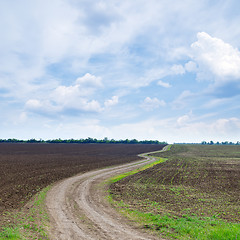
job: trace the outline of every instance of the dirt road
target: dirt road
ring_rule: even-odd
[[[128,240],[141,240],[160,239],[150,235],[135,227],[113,209],[106,198],[106,185],[102,183],[110,177],[121,173],[130,171],[146,164],[146,160],[125,164],[125,165],[92,171],[66,179],[56,184],[48,193],[46,200],[46,205],[49,212],[51,224],[50,235],[51,239],[66,240],[74,239],[101,240],[107,239]],[[147,157],[148,163],[155,160]]]

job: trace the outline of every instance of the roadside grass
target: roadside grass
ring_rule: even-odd
[[[240,210],[239,187],[240,181],[239,174],[240,152],[240,147],[229,148],[225,146],[216,148],[213,146],[203,148],[200,146],[174,145],[169,151],[154,154],[157,158],[162,157],[165,161],[144,170],[137,174],[128,174],[129,178],[124,178],[124,174],[113,180],[110,186],[108,199],[117,209],[121,213],[142,227],[157,234],[168,239],[187,239],[218,240],[240,240]]]
[[[163,235],[169,239],[184,239],[219,240],[236,240],[240,239],[240,223],[228,223],[224,221],[220,220],[215,217],[210,218],[208,217],[199,217],[192,215],[186,215],[179,217],[169,213],[167,214],[156,214],[149,212],[145,212],[134,209],[123,201],[115,201],[110,194],[108,198],[111,203],[117,207],[118,211],[123,215],[142,226],[144,228],[148,230],[153,230],[158,233],[159,237]],[[153,202],[150,204],[149,202],[149,207],[159,205],[159,203]]]
[[[45,188],[34,197],[33,201],[30,200],[31,206],[27,206],[23,208],[18,212],[5,212],[3,217],[6,219],[4,226],[1,227],[0,232],[0,240],[10,239],[14,240],[33,239],[48,239],[47,233],[47,229],[48,217],[44,204],[45,199],[47,191],[51,188],[49,186]]]
[[[148,168],[150,168],[167,160],[166,158],[162,158],[158,157],[159,158],[155,157],[156,161],[152,163],[144,165],[144,166],[135,170],[127,172],[128,173],[124,173],[113,177],[108,180],[109,183],[114,183],[128,176],[134,175],[135,174]]]
[[[119,201],[115,201],[112,196],[113,195],[108,195],[108,199],[111,204],[115,206],[120,213],[129,219],[137,223],[141,226],[147,230],[152,230],[156,232],[159,236],[163,235],[169,239],[188,239],[211,240],[240,240],[240,223],[230,223],[220,220],[216,217],[200,217],[193,215],[195,214],[189,215],[187,214],[180,217],[170,213],[157,214],[151,212],[152,209],[158,207],[160,210],[162,207],[160,203],[154,202],[148,202],[148,204],[144,203],[145,211],[140,211],[134,208],[130,205],[123,202],[123,200]],[[146,211],[146,207],[148,210],[150,211]]]

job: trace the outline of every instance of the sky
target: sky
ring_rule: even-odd
[[[223,141],[240,141],[240,133],[240,4],[239,0],[181,0],[138,0],[134,1],[122,0],[50,0],[0,0],[0,138],[37,139],[66,139],[95,138],[153,140],[165,141],[169,143],[180,142]]]

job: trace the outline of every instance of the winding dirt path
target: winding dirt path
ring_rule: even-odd
[[[46,199],[46,204],[50,217],[51,226],[50,233],[50,239],[67,240],[83,239],[92,240],[116,239],[119,240],[151,240],[160,239],[153,236],[149,235],[141,229],[136,227],[127,220],[121,216],[112,208],[106,197],[106,185],[102,183],[107,179],[115,175],[130,171],[146,164],[146,160],[139,161],[128,164],[92,171],[69,178],[55,184],[48,193]],[[139,156],[147,157],[147,163],[155,161],[154,158],[150,158],[143,154]]]

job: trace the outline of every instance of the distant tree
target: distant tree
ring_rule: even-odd
[[[131,139],[129,143],[132,144],[137,144],[139,142],[135,139],[132,139],[132,141]]]
[[[39,142],[35,139],[33,138],[26,141],[30,143],[34,143]]]

